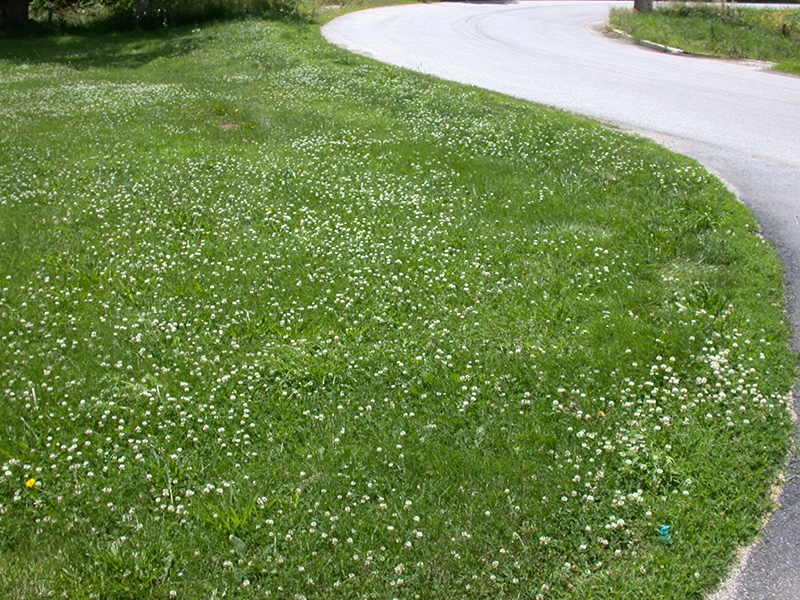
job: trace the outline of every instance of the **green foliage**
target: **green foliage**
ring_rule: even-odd
[[[31,6],[31,13],[37,20],[52,25],[56,24],[69,26],[129,28],[134,26],[147,29],[161,27],[196,23],[223,18],[237,18],[252,15],[292,18],[301,16],[300,0],[34,0]]]
[[[64,13],[80,11],[84,10],[92,4],[84,0],[33,0],[30,5],[30,12],[35,17],[46,19],[48,23],[53,23],[54,20]]]
[[[740,7],[734,4],[676,3],[661,7],[647,15],[641,15],[629,10],[612,9],[610,20],[612,26],[630,34],[636,39],[644,39],[696,53],[722,57],[755,59],[778,63],[776,69],[792,72],[799,71],[800,65],[800,9],[757,9]]]
[[[116,540],[109,543],[94,544],[85,560],[85,564],[78,568],[72,566],[65,568],[65,575],[88,597],[102,598],[112,600],[135,600],[159,597],[164,598],[166,594],[158,592],[160,587],[170,580],[175,559],[174,554],[170,552],[161,544],[144,544],[122,540]]]
[[[245,526],[255,511],[256,506],[255,499],[249,499],[243,502],[237,497],[230,494],[228,498],[212,498],[198,505],[198,517],[221,532],[227,534],[233,534]]]
[[[298,0],[104,0],[113,13],[121,18],[134,19],[142,26],[161,26],[200,22],[220,18],[240,17],[250,15],[265,15],[296,16],[298,11]]]

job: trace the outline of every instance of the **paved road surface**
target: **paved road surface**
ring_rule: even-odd
[[[800,106],[800,78],[761,71],[757,66],[656,52],[604,36],[593,26],[604,22],[611,6],[628,6],[632,3],[544,1],[536,2],[439,3],[382,8],[348,14],[324,26],[323,33],[331,42],[381,61],[595,117],[647,135],[677,151],[697,159],[728,182],[757,215],[766,236],[776,244],[786,267],[791,299],[789,315],[795,330],[795,346],[800,348]],[[764,540],[751,551],[741,574],[730,581],[719,600],[800,600],[800,476],[787,485],[781,497],[782,508],[771,520]],[[795,462],[789,476],[800,473]]]

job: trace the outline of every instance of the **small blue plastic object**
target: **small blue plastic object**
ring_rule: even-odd
[[[671,525],[663,525],[659,530],[659,534],[661,539],[666,543],[671,543],[672,539],[670,533],[671,529]]]

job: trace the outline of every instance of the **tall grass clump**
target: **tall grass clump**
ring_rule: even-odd
[[[384,66],[330,47],[310,25],[254,19],[140,33],[78,34],[0,40],[0,400],[0,598],[209,598],[699,598],[723,576],[739,545],[753,540],[773,504],[769,493],[785,460],[793,428],[789,408],[796,361],[789,348],[780,264],[746,208],[696,163],[644,141],[558,112]]]

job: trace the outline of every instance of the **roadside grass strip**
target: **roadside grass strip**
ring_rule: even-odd
[[[691,53],[718,57],[761,60],[773,63],[776,70],[800,74],[800,7],[767,8],[741,7],[729,3],[717,4],[710,3],[690,4],[677,3],[659,7],[647,14],[641,14],[625,9],[612,9],[610,17],[610,24],[636,39],[681,49]]]
[[[694,598],[715,585],[725,573],[739,545],[753,540],[773,502],[770,495],[791,444],[790,396],[797,364],[789,346],[781,266],[748,210],[697,164],[645,141],[565,114],[374,63],[325,44],[314,26],[247,20],[144,34],[71,35],[0,40],[0,535],[0,596],[92,598]]]

